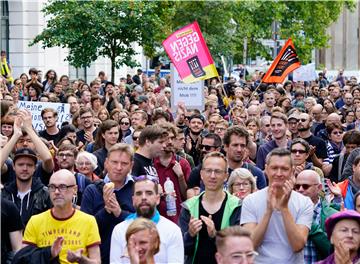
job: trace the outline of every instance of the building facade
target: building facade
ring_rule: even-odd
[[[327,32],[331,37],[329,44],[330,48],[322,49],[316,52],[316,65],[322,65],[330,70],[337,70],[341,68],[350,71],[360,71],[360,1],[357,1],[355,10],[352,12],[346,9],[342,12],[337,21],[330,26],[327,30]]]
[[[29,68],[34,67],[45,72],[50,69],[55,70],[59,76],[63,75],[67,75],[72,79],[81,78],[89,82],[93,80],[97,75],[99,71],[104,71],[110,80],[111,74],[111,64],[109,59],[105,58],[100,58],[86,68],[73,68],[65,59],[68,53],[66,49],[58,47],[43,49],[39,44],[29,47],[30,41],[43,30],[46,25],[46,19],[41,11],[46,1],[42,0],[29,1],[25,0],[21,1],[13,0],[2,0],[0,5],[1,23],[1,36],[0,49],[7,51],[9,60],[13,73],[13,77],[18,77],[23,72],[28,73]],[[115,75],[115,81],[118,82],[120,77],[126,77],[126,73],[135,74],[136,70],[124,67],[116,70]],[[146,61],[142,53],[142,48],[136,47],[139,52],[135,59],[142,65],[146,65]]]

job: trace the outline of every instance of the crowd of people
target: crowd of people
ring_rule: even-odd
[[[204,90],[205,105],[203,110],[187,109],[184,102],[176,102],[176,106],[171,107],[170,76],[161,77],[160,68],[150,77],[139,69],[136,75],[122,78],[117,82],[108,81],[105,72],[99,72],[98,77],[88,83],[82,79],[73,80],[52,70],[46,72],[43,79],[40,70],[33,68],[17,77],[10,77],[11,67],[0,77],[1,115],[1,165],[2,263],[9,263],[240,263],[330,263],[343,264],[356,263],[360,258],[360,83],[355,77],[345,78],[341,69],[336,80],[328,81],[325,71],[320,73],[316,81],[302,82],[287,81],[282,84],[265,84],[260,81],[264,72],[256,71],[251,75],[240,66],[240,80],[230,78],[223,83],[218,77],[207,81]],[[70,104],[70,119],[59,124],[57,110],[48,106],[41,111],[44,130],[34,131],[31,112],[17,107],[19,101],[32,101]]]

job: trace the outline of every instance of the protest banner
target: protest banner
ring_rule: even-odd
[[[201,111],[204,109],[204,98],[203,91],[204,85],[202,81],[187,84],[182,81],[176,69],[172,63],[171,65],[171,85],[172,89],[171,96],[171,102],[172,112],[176,112],[177,107],[178,103],[183,103],[187,109],[197,109]]]
[[[285,44],[265,75],[262,80],[263,83],[281,83],[286,79],[287,75],[296,69],[301,66],[301,64],[296,53],[295,48],[291,39],[289,39]]]
[[[32,115],[32,122],[33,126],[36,131],[40,131],[45,129],[45,126],[42,120],[41,113],[42,110],[46,108],[52,108],[54,109],[58,112],[58,116],[57,125],[60,129],[62,123],[65,121],[70,121],[71,117],[70,112],[70,105],[66,103],[59,103],[41,102],[23,101],[19,101],[17,105],[18,109],[25,109],[29,111]]]
[[[316,80],[317,76],[315,68],[315,63],[309,63],[311,64],[303,65],[295,70],[294,69],[293,76],[293,81],[311,81]]]
[[[162,44],[169,57],[177,70],[181,79],[185,83],[190,83],[218,76],[218,74],[213,60],[203,37],[197,21],[178,30],[169,36]]]

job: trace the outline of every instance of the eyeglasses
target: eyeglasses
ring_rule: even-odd
[[[22,82],[18,82],[14,84],[17,86],[22,84],[20,83]]]
[[[201,150],[204,149],[207,151],[209,151],[213,148],[218,148],[215,146],[205,145],[201,144],[200,147]]]
[[[83,119],[83,120],[92,118],[94,116],[82,116],[79,118]]]
[[[300,154],[304,154],[308,152],[305,150],[295,149],[291,149],[291,153],[295,154],[299,154],[298,153]]]
[[[259,255],[258,254],[256,251],[252,251],[250,252],[237,252],[231,255],[230,257],[233,263],[246,263],[254,261],[255,257]]]
[[[131,123],[127,122],[120,122],[120,125],[129,125]]]
[[[249,187],[250,185],[250,183],[248,182],[236,182],[235,184],[234,182],[232,186],[235,187]]]
[[[57,156],[60,157],[66,158],[70,157],[74,157],[74,154],[68,153],[58,153]]]
[[[215,131],[223,131],[227,129],[223,127],[215,127]]]
[[[75,164],[78,166],[91,166],[91,163],[89,162],[79,162]]]
[[[295,190],[299,190],[300,188],[301,186],[303,190],[306,190],[310,188],[312,186],[317,185],[319,184],[295,184],[294,187]]]
[[[49,184],[48,187],[48,191],[51,192],[55,192],[57,188],[60,192],[64,192],[66,191],[70,188],[76,186],[74,185],[69,185],[61,184],[57,186],[53,184]]]
[[[202,170],[205,174],[209,176],[210,175],[213,173],[217,176],[221,176],[224,172],[225,174],[225,170],[215,169],[206,168],[202,168]]]
[[[301,119],[299,119],[299,121],[304,123],[305,122],[308,120],[303,118]]]

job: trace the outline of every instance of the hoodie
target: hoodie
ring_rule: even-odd
[[[12,202],[16,205],[20,213],[21,218],[24,225],[26,225],[32,215],[38,214],[47,210],[52,207],[51,201],[47,187],[43,184],[39,178],[33,178],[32,183],[31,190],[22,199],[18,196],[18,192],[17,188],[16,181],[13,181],[5,185],[3,190],[2,190],[1,194],[3,198]]]

